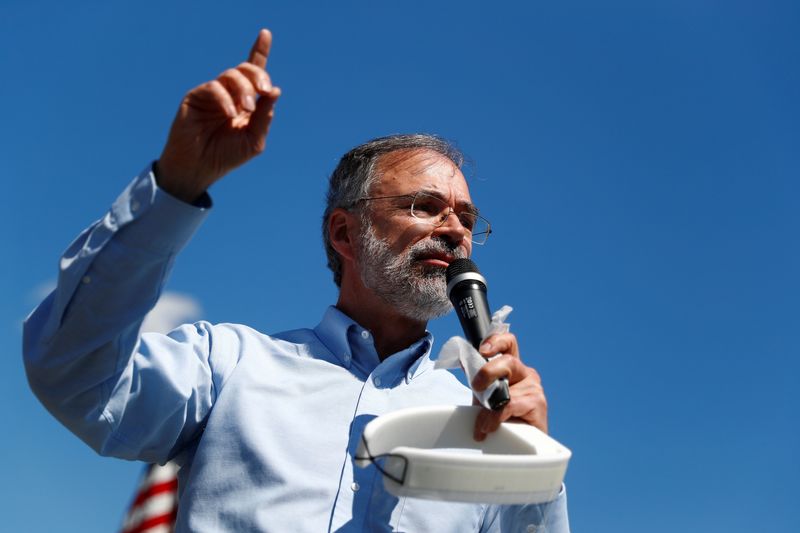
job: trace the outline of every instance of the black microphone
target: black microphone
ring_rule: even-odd
[[[489,332],[491,322],[487,294],[486,280],[481,274],[476,264],[469,259],[460,258],[452,261],[446,270],[447,294],[457,314],[466,338],[477,350]],[[507,379],[500,378],[498,387],[491,395],[488,401],[490,406],[494,410],[500,410],[509,402],[510,398]]]

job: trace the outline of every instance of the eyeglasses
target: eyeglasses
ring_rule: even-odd
[[[437,227],[442,226],[451,214],[456,214],[462,226],[470,232],[472,242],[476,244],[484,244],[492,232],[490,222],[476,212],[468,210],[457,212],[446,202],[441,198],[421,191],[414,194],[360,198],[356,202],[388,199],[405,198],[410,200],[409,208],[411,216],[427,224]]]

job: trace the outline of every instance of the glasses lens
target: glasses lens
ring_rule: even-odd
[[[485,243],[491,231],[489,222],[485,219],[479,216],[474,216],[474,221],[472,231],[472,241],[477,244],[481,244]]]
[[[436,197],[423,193],[417,193],[414,198],[411,208],[411,215],[417,218],[436,224],[441,220],[443,214],[449,210],[448,204]]]
[[[449,204],[439,198],[419,191],[414,197],[411,207],[411,213],[413,217],[419,219],[437,226],[444,224],[451,211]],[[488,221],[476,214],[468,212],[463,212],[458,214],[459,221],[464,228],[470,231],[472,235],[471,240],[478,244],[483,244],[486,240],[490,232],[490,226]]]

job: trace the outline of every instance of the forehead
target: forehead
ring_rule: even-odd
[[[381,157],[377,166],[379,178],[372,186],[370,192],[370,196],[384,196],[406,194],[421,191],[435,192],[457,203],[471,203],[468,186],[462,173],[450,159],[437,152],[429,150],[404,150],[387,154]]]

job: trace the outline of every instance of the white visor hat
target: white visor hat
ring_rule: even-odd
[[[505,422],[481,443],[473,439],[474,422],[481,407],[467,406],[431,406],[403,409],[377,417],[365,427],[355,458],[357,467],[366,467],[373,462],[383,475],[386,490],[394,495],[447,501],[504,504],[543,503],[555,499],[562,485],[571,451],[535,427],[523,423]]]

